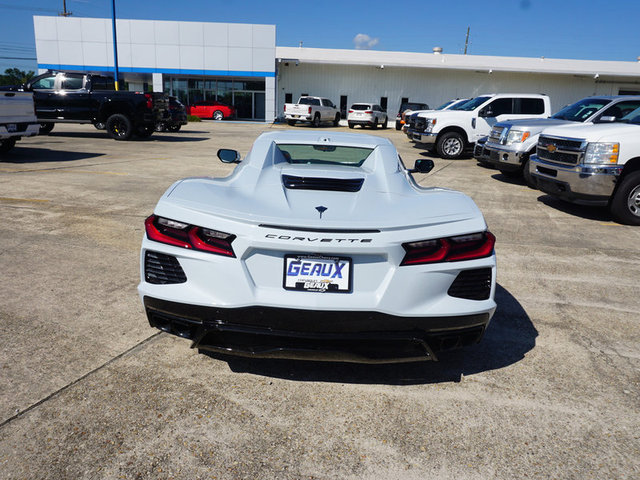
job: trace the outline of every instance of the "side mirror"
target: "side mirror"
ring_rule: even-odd
[[[229,149],[219,149],[217,153],[218,158],[224,163],[240,163],[241,157],[239,153],[235,150]]]
[[[597,123],[609,123],[614,122],[618,119],[617,118],[616,116],[603,116],[598,119]]]
[[[413,169],[409,170],[410,173],[421,173],[425,174],[430,172],[434,167],[435,165],[432,159],[417,159]]]

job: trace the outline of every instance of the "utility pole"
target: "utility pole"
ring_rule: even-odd
[[[67,11],[66,6],[66,0],[63,0],[63,12],[59,13],[59,16],[67,17],[72,15],[72,12]]]
[[[464,51],[464,55],[468,54],[467,53],[467,49],[469,40],[470,29],[470,26],[469,25],[467,31],[466,35]]]
[[[115,0],[112,0],[112,24],[113,38],[114,60],[114,80],[115,90],[117,91],[119,90],[118,79],[119,75],[118,62],[117,43],[116,26],[116,11]]]

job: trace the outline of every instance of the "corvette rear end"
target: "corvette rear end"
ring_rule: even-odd
[[[146,233],[141,248],[141,282],[138,288],[151,326],[192,340],[194,348],[254,357],[347,361],[377,363],[436,359],[437,352],[480,342],[496,306],[494,300],[496,269],[493,238],[476,206],[468,196],[451,190],[418,187],[388,140],[364,135],[331,133],[327,138],[317,134],[283,132],[263,134],[232,175],[224,179],[198,178],[181,180],[168,189],[145,224]]]

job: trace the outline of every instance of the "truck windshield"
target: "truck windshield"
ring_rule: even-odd
[[[632,124],[640,125],[640,108],[637,108],[618,121],[622,122]]]
[[[454,105],[449,108],[449,110],[461,110],[463,106],[464,106],[468,103],[474,100],[473,97],[472,99],[460,100],[455,101]]]
[[[374,148],[368,148],[328,145],[290,144],[277,144],[278,148],[286,159],[289,164],[330,164],[357,167],[361,166],[362,164],[371,153]]]
[[[480,96],[482,97],[477,97],[471,100],[470,100],[459,107],[454,109],[456,110],[465,111],[471,111],[475,109],[484,103],[492,97],[484,96]]]
[[[453,103],[454,103],[455,100],[450,100],[439,106],[434,109],[437,110],[442,110]]]
[[[604,106],[610,103],[610,100],[606,99],[583,99],[573,104],[566,106],[550,118],[578,122],[583,122],[585,121]]]

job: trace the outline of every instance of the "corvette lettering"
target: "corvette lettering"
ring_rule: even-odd
[[[328,243],[332,242],[339,243],[368,243],[372,242],[372,238],[342,238],[310,237],[292,236],[284,235],[268,234],[264,237],[270,239],[285,240],[307,242],[311,242]]]

